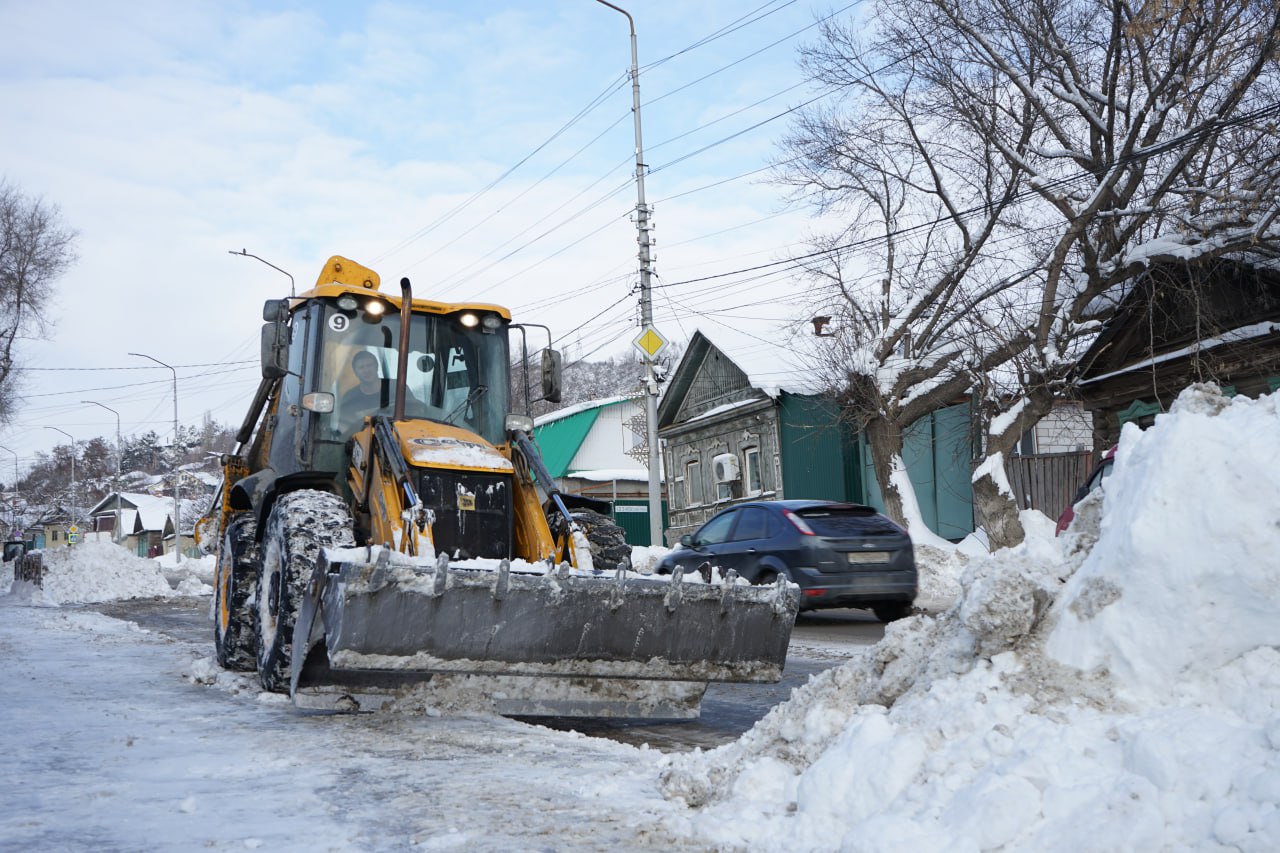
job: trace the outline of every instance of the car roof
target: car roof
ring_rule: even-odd
[[[743,506],[758,506],[777,509],[800,510],[816,508],[826,508],[875,509],[861,504],[845,502],[815,499],[785,499],[787,500],[764,501],[758,501],[741,504],[729,508],[739,508]]]

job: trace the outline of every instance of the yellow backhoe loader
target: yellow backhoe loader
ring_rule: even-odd
[[[224,482],[212,509],[197,529],[202,548],[217,555],[215,649],[221,666],[257,673],[265,689],[289,693],[298,706],[370,710],[409,690],[461,691],[482,697],[497,714],[692,718],[709,681],[771,682],[780,677],[799,599],[794,586],[752,587],[731,575],[718,584],[636,575],[624,559],[597,547],[614,536],[594,528],[610,523],[590,501],[559,493],[531,438],[532,418],[511,412],[510,375],[514,340],[527,360],[526,330],[501,306],[415,300],[405,278],[399,296],[381,292],[377,273],[336,255],[328,261],[313,288],[299,296],[266,302],[262,335],[262,380],[224,465]],[[542,395],[559,400],[559,356],[547,347],[541,356]]]

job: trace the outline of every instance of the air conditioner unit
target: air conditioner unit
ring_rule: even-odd
[[[724,453],[713,457],[713,470],[716,483],[726,483],[735,482],[740,479],[740,469],[739,460],[736,454]]]

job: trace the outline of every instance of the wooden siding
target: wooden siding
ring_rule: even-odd
[[[1006,473],[1015,496],[1019,509],[1037,509],[1054,521],[1068,505],[1095,465],[1096,455],[1093,451],[1014,456],[1006,460]]]
[[[714,347],[710,347],[672,421],[673,425],[683,423],[720,406],[761,396],[759,391],[753,388],[746,374]]]

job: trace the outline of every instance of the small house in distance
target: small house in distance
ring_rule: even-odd
[[[534,439],[558,488],[566,494],[579,495],[609,502],[614,520],[623,528],[628,543],[632,545],[650,545],[647,423],[644,396],[625,395],[580,403],[540,416],[535,420]]]
[[[60,505],[53,505],[41,512],[37,519],[23,530],[22,537],[31,549],[46,549],[66,547],[69,543],[69,531],[73,521],[71,513]]]
[[[114,541],[141,557],[156,557],[165,554],[166,541],[173,538],[173,498],[139,493],[122,493],[110,493],[89,510],[91,527],[87,534],[99,539]],[[120,524],[116,526],[117,506],[119,510]]]

